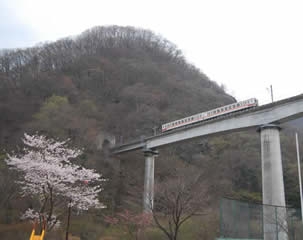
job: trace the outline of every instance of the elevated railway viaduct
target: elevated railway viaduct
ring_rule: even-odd
[[[198,137],[206,137],[230,132],[243,131],[249,129],[255,129],[260,132],[261,148],[262,176],[262,186],[263,204],[279,206],[285,206],[285,198],[283,176],[282,161],[280,143],[280,137],[279,132],[281,129],[279,125],[288,121],[299,118],[303,116],[303,94],[254,108],[222,116],[218,118],[166,132],[137,141],[131,142],[116,146],[111,149],[113,154],[120,154],[131,151],[140,150],[144,151],[145,163],[145,175],[143,201],[143,207],[144,211],[149,211],[153,204],[154,172],[155,157],[158,155],[158,150],[162,147],[166,145]],[[266,235],[267,230],[273,226],[269,224],[264,223],[264,239],[269,240],[274,239],[278,236]],[[279,239],[286,239],[286,236],[279,236]],[[272,214],[264,212],[264,214]]]

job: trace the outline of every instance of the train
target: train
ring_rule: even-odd
[[[239,111],[258,106],[258,100],[255,98],[250,98],[250,99],[238,102],[233,103],[225,106],[220,107],[204,112],[200,113],[187,117],[167,123],[166,123],[161,126],[162,132],[165,132],[174,129],[204,121],[234,112]]]

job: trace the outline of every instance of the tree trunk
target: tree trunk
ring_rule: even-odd
[[[66,236],[65,240],[68,240],[69,230],[70,223],[71,211],[71,205],[70,207],[71,202],[72,201],[69,202],[68,213],[67,225],[66,230]]]

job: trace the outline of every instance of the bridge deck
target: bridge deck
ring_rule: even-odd
[[[145,139],[131,142],[116,146],[112,148],[112,152],[115,154],[146,148],[157,148],[168,144],[193,138],[198,137],[237,131],[250,128],[255,128],[262,125],[272,123],[279,124],[303,116],[303,94],[254,108],[221,116],[217,118],[208,120],[198,123],[173,130],[153,136],[147,137]]]

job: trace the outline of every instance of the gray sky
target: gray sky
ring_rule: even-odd
[[[60,38],[79,34],[89,28],[99,25],[127,25],[149,29],[175,43],[184,53],[188,61],[194,64],[213,80],[226,86],[228,91],[240,101],[255,96],[262,104],[270,102],[270,95],[266,88],[273,84],[275,100],[286,98],[303,92],[303,72],[302,68],[303,58],[303,1],[299,0],[168,0],[89,0],[82,1],[72,0],[0,0],[0,48],[27,47],[32,46],[39,42],[54,41]]]

